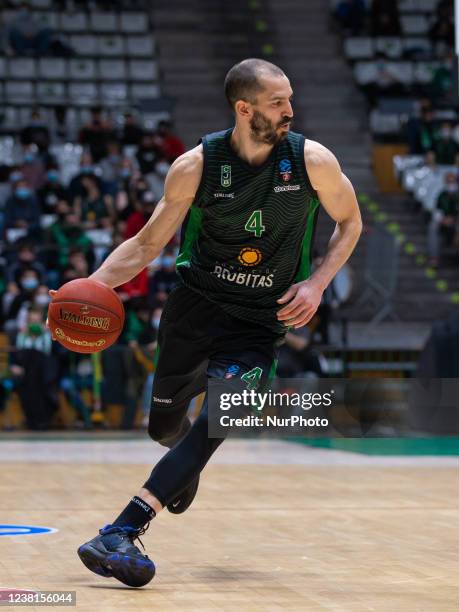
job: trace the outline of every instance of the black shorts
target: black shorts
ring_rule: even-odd
[[[221,309],[218,305],[206,299],[196,292],[180,284],[170,295],[162,315],[158,336],[157,363],[155,372],[152,396],[152,413],[170,409],[180,405],[206,390],[208,377],[228,378],[239,377],[244,381],[263,384],[272,376],[275,369],[278,348],[283,342],[284,337],[261,326],[235,318]]]

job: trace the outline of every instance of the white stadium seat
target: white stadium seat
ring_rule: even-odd
[[[157,80],[158,76],[157,66],[155,62],[150,60],[129,60],[129,77],[131,80],[144,81],[152,81]]]
[[[344,52],[346,57],[351,60],[368,59],[373,57],[374,51],[373,39],[369,37],[350,37],[344,40]]]
[[[152,35],[145,36],[127,36],[127,55],[133,56],[150,57],[154,55],[155,50],[154,39]]]
[[[416,12],[418,9],[418,0],[399,0],[398,5],[398,9],[400,13],[407,13]]]
[[[126,78],[126,68],[124,60],[99,60],[99,78],[102,80],[121,80]]]
[[[59,29],[59,17],[58,13],[52,12],[47,12],[39,11],[33,13],[34,17],[40,24],[43,27],[49,28],[57,30]]]
[[[36,69],[35,60],[32,58],[10,58],[8,61],[8,74],[9,78],[32,79],[36,77]]]
[[[92,80],[96,78],[96,66],[94,60],[79,58],[81,59],[71,59],[69,64],[69,78],[76,80]]]
[[[121,31],[128,33],[143,33],[147,31],[148,27],[148,21],[146,13],[139,13],[129,12],[127,13],[121,13],[121,18],[120,25]]]
[[[405,85],[409,85],[413,83],[414,77],[414,67],[413,63],[409,62],[387,62],[387,68],[391,75],[392,75],[401,83]]]
[[[103,83],[101,86],[101,97],[104,103],[110,105],[117,105],[121,103],[125,103],[127,99],[127,87],[125,83]]]
[[[418,15],[402,15],[400,19],[403,31],[405,35],[421,35],[426,34],[429,30],[429,21],[426,15],[416,14]]]
[[[39,75],[41,78],[61,80],[67,78],[67,63],[65,59],[61,58],[39,58],[38,69]]]
[[[375,39],[375,48],[377,52],[382,53],[389,58],[396,59],[401,57],[403,53],[403,43],[401,37],[379,37]]]
[[[427,37],[422,37],[418,36],[416,37],[405,37],[403,40],[403,47],[405,52],[422,51],[420,52],[432,53],[432,44]]]
[[[416,0],[417,2],[417,10],[424,12],[434,13],[436,10],[439,3],[438,0]]]
[[[118,23],[117,14],[113,12],[99,12],[95,13],[90,13],[90,27],[92,31],[97,32],[114,32],[118,31]]]
[[[149,99],[155,99],[160,97],[160,89],[158,85],[152,84],[137,83],[133,83],[131,87],[131,94],[132,98],[136,100]]]
[[[414,73],[414,77],[415,81],[420,83],[427,84],[431,82],[433,78],[434,70],[441,64],[438,62],[418,62],[415,67]]]
[[[29,0],[29,5],[30,5],[32,9],[46,9],[50,8],[52,4],[52,0]]]
[[[93,35],[72,35],[70,39],[70,43],[72,47],[75,51],[77,55],[83,56],[88,55],[97,55],[99,50],[97,37]]]
[[[19,118],[18,109],[14,107],[10,107],[6,106],[3,110],[4,114],[4,124],[8,126],[9,128],[13,128],[20,125]],[[5,163],[4,161],[3,159],[3,163]]]
[[[61,16],[61,20],[60,27],[62,31],[67,32],[83,32],[87,31],[88,27],[88,22],[86,14],[82,13],[62,12]]]
[[[98,38],[99,47],[99,51],[100,55],[107,56],[123,56],[124,52],[124,41],[122,36],[113,35],[109,36],[105,35]]]
[[[7,81],[5,85],[5,97],[8,102],[30,102],[34,100],[34,87],[32,82],[28,81]]]
[[[69,97],[72,102],[78,105],[90,105],[94,103],[98,98],[98,86],[94,83],[82,83],[77,82],[69,84]]]
[[[366,85],[375,82],[378,73],[376,65],[374,61],[366,62],[362,61],[356,63],[354,67],[354,74],[356,81],[359,85]]]
[[[66,102],[66,88],[63,82],[42,81],[37,84],[37,96],[38,100],[45,102]]]

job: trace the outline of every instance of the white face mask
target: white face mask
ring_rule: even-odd
[[[155,171],[160,177],[164,177],[166,176],[168,171],[169,171],[170,165],[166,162],[160,162],[156,165],[155,170]]]
[[[36,305],[41,307],[45,307],[49,304],[51,299],[48,295],[44,294],[38,294],[34,299],[34,301]]]
[[[448,184],[447,186],[447,190],[449,193],[453,193],[457,192],[458,188],[457,185],[453,184]]]

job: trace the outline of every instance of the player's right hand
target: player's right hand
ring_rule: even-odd
[[[54,295],[58,292],[55,290],[49,290],[49,294],[52,299],[54,298]],[[51,331],[50,329],[49,326],[48,317],[46,320],[46,326],[49,331]],[[54,341],[56,340],[56,338],[53,334],[52,332],[51,332],[51,336]]]

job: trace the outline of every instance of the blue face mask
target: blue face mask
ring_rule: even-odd
[[[81,166],[80,168],[80,172],[84,174],[92,174],[94,169],[93,170],[93,166]]]
[[[38,279],[32,277],[30,278],[26,278],[21,281],[21,286],[26,290],[33,290],[37,288],[39,284],[39,283]]]
[[[131,176],[131,172],[130,169],[126,168],[123,168],[121,171],[121,176],[125,178],[127,178]]]
[[[19,199],[26,199],[30,197],[31,195],[31,191],[29,188],[25,187],[21,187],[16,189],[15,194]]]
[[[14,183],[19,181],[22,180],[23,176],[21,172],[14,172],[10,174],[10,181]]]
[[[164,256],[162,260],[163,266],[167,268],[173,266],[175,262],[175,258],[170,256]]]
[[[47,177],[50,182],[57,182],[59,177],[58,173],[55,171],[50,171],[47,173]]]
[[[35,154],[31,153],[26,153],[24,156],[24,160],[26,163],[30,163],[34,161],[35,159]]]

